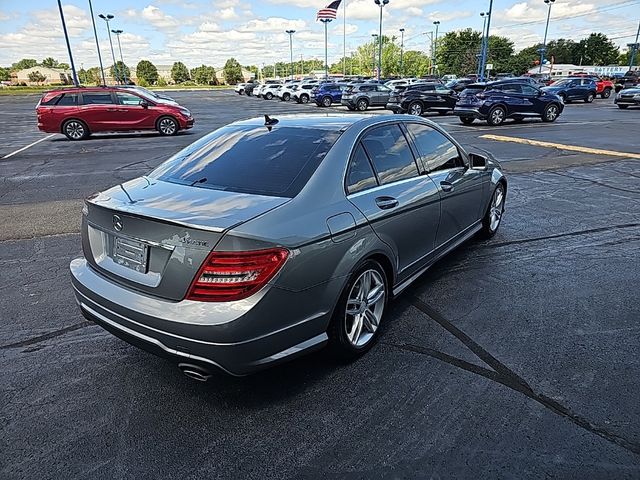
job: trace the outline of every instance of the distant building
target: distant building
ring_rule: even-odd
[[[571,64],[543,64],[541,73],[549,75],[553,78],[562,78],[581,73],[588,73],[606,76],[610,76],[621,75],[625,73],[629,70],[628,66],[595,66],[585,65],[579,66]],[[536,74],[540,72],[540,67],[537,66],[527,71],[531,74]]]
[[[13,73],[11,79],[14,84],[41,85],[64,84],[72,84],[73,82],[70,70],[59,69],[40,66],[30,67]],[[29,79],[29,75],[37,71],[44,76],[45,80],[41,82],[34,82]]]

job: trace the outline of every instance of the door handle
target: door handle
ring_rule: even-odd
[[[380,209],[390,209],[395,207],[399,204],[398,200],[392,197],[386,196],[376,197],[375,201],[377,205]]]
[[[115,108],[107,108],[106,110],[109,112],[114,112],[118,110]]]
[[[440,184],[441,187],[444,192],[449,192],[453,191],[454,187],[455,186],[451,183],[447,181],[441,181]]]

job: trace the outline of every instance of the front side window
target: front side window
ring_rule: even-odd
[[[507,84],[502,86],[501,90],[506,93],[513,93],[517,94],[522,93],[522,89],[520,84]]]
[[[352,194],[377,186],[377,182],[368,157],[361,144],[359,143],[351,160],[347,174],[347,190],[348,194]]]
[[[83,101],[83,105],[104,104],[113,104],[113,100],[110,93],[83,93],[82,95]]]
[[[538,94],[538,90],[531,86],[527,85],[523,85],[521,86],[522,92],[523,94],[529,96],[537,96]]]
[[[339,136],[339,132],[321,129],[296,127],[275,127],[270,129],[263,126],[228,126],[220,129],[204,137],[166,161],[149,175],[164,181],[212,189],[244,193],[293,198],[304,187]]]
[[[116,96],[120,105],[135,106],[140,105],[144,101],[142,98],[132,94],[117,92]]]
[[[417,145],[422,162],[428,170],[428,172],[463,167],[464,163],[456,146],[447,138],[443,134],[428,126],[414,123],[409,123],[405,125],[413,136]]]
[[[366,133],[362,141],[365,149],[378,175],[379,180],[382,185],[409,178],[418,175],[418,170],[412,153],[405,137],[400,128],[396,123],[375,128]]]

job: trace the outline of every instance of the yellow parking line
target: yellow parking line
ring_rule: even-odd
[[[520,138],[489,134],[479,136],[481,138],[498,141],[516,143],[544,147],[590,154],[620,157],[627,158],[640,159],[640,154],[607,150],[590,148],[581,146],[570,145],[541,141]]]

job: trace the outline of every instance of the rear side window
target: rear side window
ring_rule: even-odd
[[[113,104],[113,100],[110,93],[95,92],[97,93],[83,93],[82,97],[83,99],[83,105],[100,104]]]
[[[74,106],[78,104],[78,94],[76,93],[65,93],[56,104],[58,106]]]
[[[436,130],[428,126],[414,123],[409,123],[405,125],[413,136],[417,145],[422,162],[429,172],[454,168],[463,167],[464,163],[456,146],[442,134]]]
[[[418,172],[414,158],[404,135],[398,125],[388,125],[375,128],[366,133],[362,141],[365,149],[374,166],[381,184],[387,184],[416,176]]]
[[[367,85],[365,86],[361,86],[359,89],[360,92],[369,92],[374,91],[375,87],[376,86],[371,85]]]
[[[347,190],[348,194],[352,194],[377,186],[377,181],[369,160],[361,144],[358,145],[351,160],[347,174]]]
[[[150,174],[154,177],[166,181],[212,189],[281,197],[294,197],[302,189],[339,136],[338,132],[320,129],[288,127],[276,127],[269,129],[263,126],[232,126],[220,129],[189,146],[161,165]]]
[[[40,105],[44,105],[49,106],[55,105],[58,101],[61,98],[62,94],[50,94],[46,93],[48,94],[44,94],[40,101]]]

